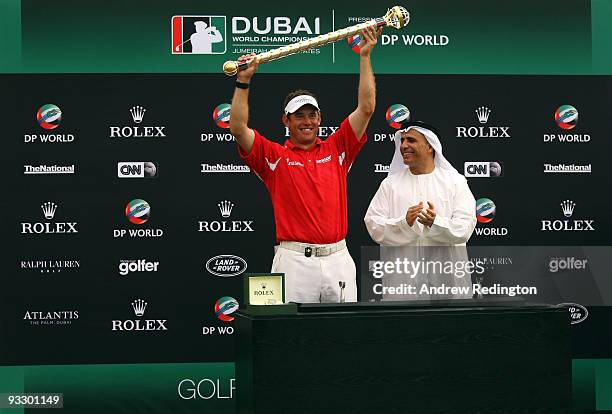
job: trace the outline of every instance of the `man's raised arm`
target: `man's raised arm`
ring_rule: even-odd
[[[237,72],[236,84],[231,104],[230,119],[230,131],[235,137],[239,146],[244,152],[249,153],[253,145],[255,134],[253,130],[248,127],[249,108],[248,99],[250,82],[259,65],[256,60],[245,70]],[[245,62],[253,58],[255,54],[241,56],[238,60],[239,63]]]
[[[357,138],[360,139],[364,134],[370,119],[374,111],[376,102],[376,91],[375,80],[371,64],[371,53],[377,42],[378,37],[381,34],[382,28],[377,31],[373,28],[369,28],[362,31],[361,35],[362,39],[360,43],[360,73],[358,95],[358,104],[356,109],[349,116],[349,122]]]

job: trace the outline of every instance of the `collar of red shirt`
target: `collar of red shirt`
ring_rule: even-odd
[[[284,146],[289,149],[291,150],[298,149],[296,150],[301,150],[303,149],[295,145],[294,145],[289,139],[285,141]],[[322,143],[322,141],[321,139],[317,137],[317,138],[314,145],[308,150],[307,151],[314,149],[314,148]]]

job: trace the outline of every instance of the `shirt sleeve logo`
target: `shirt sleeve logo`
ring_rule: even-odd
[[[265,159],[265,160],[269,167],[271,171],[275,171],[276,168],[280,159],[281,159],[280,157],[273,163],[268,160],[266,156]]]

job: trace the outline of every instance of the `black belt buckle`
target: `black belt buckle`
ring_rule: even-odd
[[[305,248],[305,252],[304,252],[306,257],[311,257],[312,255],[312,251],[313,251],[312,247],[308,246],[306,247]]]

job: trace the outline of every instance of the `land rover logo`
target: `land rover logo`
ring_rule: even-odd
[[[210,258],[206,263],[206,268],[211,274],[222,277],[233,277],[242,274],[247,268],[247,262],[240,257],[232,255],[220,255]]]
[[[563,303],[558,306],[563,306],[567,308],[570,313],[570,320],[572,325],[580,323],[587,319],[588,315],[588,309],[582,305],[575,303]]]

